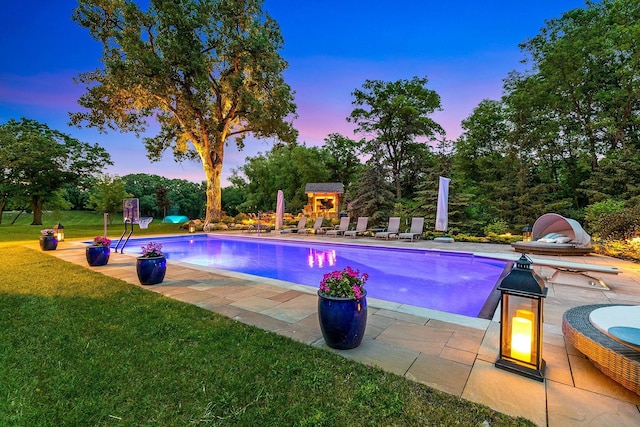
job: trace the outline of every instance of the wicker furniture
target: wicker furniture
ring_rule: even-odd
[[[640,395],[640,353],[614,340],[594,327],[589,320],[589,313],[598,308],[611,306],[611,303],[579,306],[568,310],[563,314],[562,330],[565,337],[573,346],[581,352],[599,369],[606,375],[626,388]]]

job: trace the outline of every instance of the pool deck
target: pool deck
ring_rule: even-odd
[[[540,426],[640,426],[640,396],[622,387],[596,369],[583,355],[565,341],[561,331],[562,315],[568,309],[579,305],[603,303],[640,304],[640,264],[598,255],[573,257],[536,256],[541,259],[616,267],[623,272],[619,275],[590,273],[606,282],[610,289],[594,286],[587,280],[572,280],[571,284],[546,283],[549,289],[544,308],[543,358],[546,362],[545,381],[539,382],[495,368],[494,363],[499,354],[499,314],[491,320],[476,319],[372,299],[368,299],[368,323],[365,338],[359,348],[341,351],[330,349],[324,344],[317,319],[317,297],[314,289],[273,280],[193,266],[170,261],[164,283],[143,288],[171,298],[199,306],[247,324],[290,337],[301,342],[330,350],[367,365],[373,365],[415,381],[511,415],[525,417]],[[432,241],[383,241],[370,238],[346,238],[288,234],[285,239],[382,246],[432,249],[471,253],[492,257],[518,256],[509,245],[463,243],[440,243]],[[135,270],[135,256],[112,252],[108,266],[89,267],[86,262],[83,245],[78,241],[59,242],[57,250],[45,253],[139,286]],[[280,238],[275,233],[242,235],[260,239]],[[550,277],[555,271],[548,267],[535,267],[542,277]]]

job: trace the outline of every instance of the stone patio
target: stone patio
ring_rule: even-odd
[[[538,382],[495,368],[494,363],[499,353],[499,320],[495,315],[492,321],[450,314],[368,298],[369,314],[365,339],[357,349],[341,351],[330,349],[324,344],[317,319],[317,297],[314,289],[289,283],[206,268],[170,261],[165,281],[158,285],[143,288],[291,338],[310,345],[324,348],[365,364],[374,365],[412,380],[475,402],[481,403],[501,412],[526,418],[541,426],[640,426],[640,396],[620,386],[601,373],[580,353],[565,341],[561,331],[562,315],[568,309],[577,305],[600,303],[640,304],[640,264],[592,254],[585,257],[543,257],[565,261],[618,267],[623,275],[593,274],[606,282],[610,290],[584,285],[550,284],[545,304],[543,357],[546,361],[545,382]],[[510,246],[490,244],[378,241],[369,238],[349,239],[289,234],[285,239],[348,243],[395,247],[415,247],[473,253],[479,255],[502,257],[515,254]],[[134,255],[112,253],[109,265],[88,267],[82,242],[66,241],[60,243],[57,250],[46,253],[138,286]],[[536,271],[544,277],[550,277],[554,269],[537,267]],[[270,234],[252,234],[251,238],[272,239],[280,236]]]

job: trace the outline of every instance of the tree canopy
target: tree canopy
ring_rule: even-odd
[[[206,222],[221,217],[221,193],[220,182],[225,146],[231,138],[242,148],[247,133],[259,138],[275,138],[288,143],[296,142],[297,134],[290,121],[296,110],[291,89],[284,81],[283,72],[288,65],[278,52],[284,45],[277,23],[262,11],[262,0],[191,0],[169,1],[151,0],[146,11],[132,0],[79,0],[73,18],[103,45],[102,62],[104,68],[79,75],[78,81],[86,86],[86,93],[79,99],[79,104],[89,110],[71,114],[71,123],[78,125],[86,124],[104,131],[111,129],[139,133],[148,129],[147,118],[154,117],[161,127],[156,136],[143,138],[150,160],[159,160],[166,149],[171,149],[176,159],[200,159],[207,181]]]
[[[125,189],[131,196],[139,199],[141,215],[162,218],[167,215],[184,215],[190,218],[200,218],[204,211],[206,200],[204,183],[198,184],[182,179],[169,179],[157,175],[141,174],[129,174],[122,177]]]
[[[354,100],[352,104],[356,106],[347,119],[357,125],[355,132],[369,135],[371,139],[367,140],[364,149],[365,153],[378,158],[390,168],[395,186],[396,198],[400,200],[402,193],[401,172],[408,158],[408,147],[419,139],[434,140],[436,136],[445,134],[443,128],[428,116],[441,109],[440,96],[434,91],[426,88],[428,81],[426,77],[420,78],[414,77],[410,80],[400,80],[393,82],[387,82],[376,80],[366,80],[361,89],[357,89],[353,92]]]
[[[275,210],[277,190],[283,190],[288,210],[294,213],[300,212],[307,202],[307,197],[304,191],[305,185],[310,182],[327,182],[330,177],[330,172],[326,165],[326,158],[321,150],[316,147],[307,147],[303,144],[294,146],[276,147],[266,153],[247,158],[244,166],[240,169],[235,171],[231,180],[234,186],[242,191],[247,195],[247,199],[240,208],[246,211],[269,210]]]
[[[124,197],[125,198],[133,197],[125,189],[123,180],[116,176],[103,175],[97,178],[94,186],[89,198],[88,206],[94,209],[98,212],[109,214],[109,224],[113,224],[114,213],[122,211]]]
[[[462,124],[464,132],[455,143],[454,166],[454,181],[460,181],[473,196],[469,211],[481,217],[484,223],[502,219],[510,224],[528,224],[545,212],[555,212],[580,220],[589,205],[610,199],[626,200],[633,204],[640,196],[640,48],[637,41],[640,36],[640,3],[630,0],[605,0],[600,2],[587,2],[587,6],[566,12],[560,18],[549,20],[539,33],[521,44],[528,70],[510,73],[505,80],[503,96],[500,101],[484,100]]]
[[[102,171],[105,166],[112,164],[109,154],[101,147],[80,141],[62,132],[51,129],[46,125],[30,119],[24,118],[18,121],[12,119],[0,126],[0,158],[2,162],[0,185],[1,194],[0,215],[7,200],[11,198],[22,200],[30,206],[33,212],[32,225],[42,225],[42,210],[48,204],[49,208],[66,207],[60,193],[65,185],[74,185],[89,177]]]

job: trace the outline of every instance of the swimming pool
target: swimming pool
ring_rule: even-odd
[[[178,237],[131,239],[125,249],[126,253],[140,253],[140,247],[151,240],[163,244],[163,251],[169,260],[270,278],[303,285],[316,289],[324,274],[348,266],[370,274],[366,287],[368,297],[478,318],[506,265],[505,261],[479,257],[470,254],[411,249],[402,249],[288,240],[269,238],[262,239],[230,236],[202,235]]]

